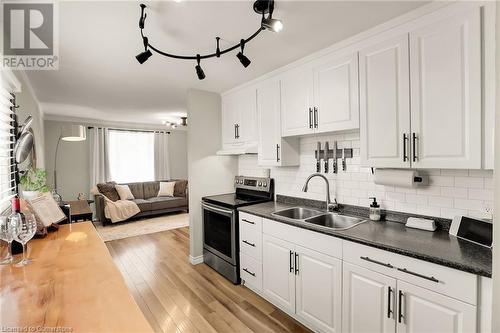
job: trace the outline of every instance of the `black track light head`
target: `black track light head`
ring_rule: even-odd
[[[204,72],[200,65],[200,62],[201,58],[199,54],[197,54],[197,65],[195,67],[196,72],[199,80],[203,80],[206,77]]]
[[[251,63],[251,61],[244,55],[240,52],[236,55],[237,57],[241,63],[245,68],[249,66]]]
[[[152,52],[149,50],[147,50],[137,55],[136,58],[139,63],[142,64],[148,60],[152,55]]]
[[[239,60],[241,63],[245,68],[249,66],[251,63],[251,62],[243,53],[245,44],[245,40],[241,38],[240,43],[241,51],[236,55]]]
[[[262,28],[269,30],[273,32],[279,32],[283,29],[283,25],[282,21],[278,19],[274,19],[270,16],[267,18],[263,18],[261,24]]]

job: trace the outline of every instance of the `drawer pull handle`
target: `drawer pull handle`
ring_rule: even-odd
[[[394,268],[394,266],[389,263],[385,263],[372,259],[368,257],[366,257],[360,256],[360,259],[373,263],[384,266],[390,268]]]
[[[254,247],[257,246],[253,243],[251,243],[245,240],[242,240],[242,242],[250,246]]]
[[[404,316],[402,312],[402,304],[404,295],[402,291],[399,291],[398,308],[398,313],[399,311],[398,318],[398,322],[401,323],[403,322],[404,318]]]
[[[243,272],[244,271],[249,274],[253,276],[254,278],[256,275],[256,274],[250,271],[245,268],[243,268]]]
[[[387,318],[391,318],[391,315],[393,312],[391,304],[393,289],[392,291],[392,287],[389,286],[388,289],[388,305],[387,314]]]
[[[255,225],[255,222],[250,221],[245,219],[242,219],[242,221],[250,224]]]
[[[431,277],[427,276],[414,272],[408,270],[404,268],[397,268],[399,271],[416,276],[427,280],[432,281],[436,283],[439,283],[440,281],[434,277],[432,275]]]
[[[299,256],[296,252],[295,255],[295,275],[298,275],[299,273],[299,264],[298,259],[299,261]]]

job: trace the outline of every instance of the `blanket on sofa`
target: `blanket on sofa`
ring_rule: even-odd
[[[139,207],[135,202],[128,200],[124,200],[112,201],[105,196],[103,196],[105,199],[104,212],[106,218],[110,219],[112,223],[123,221],[139,213],[140,211]]]

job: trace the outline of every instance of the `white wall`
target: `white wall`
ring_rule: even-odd
[[[500,129],[500,58],[499,54],[500,50],[500,6],[497,2],[496,11],[496,83],[496,98],[495,141],[495,172],[494,176],[495,190],[495,211],[500,212]],[[494,235],[493,250],[493,270],[492,274],[493,278],[493,306],[492,313],[495,314],[492,319],[492,332],[500,332],[500,304],[500,227],[494,227],[493,229]],[[495,219],[496,226],[500,225],[498,222],[499,217],[497,212]]]
[[[90,161],[89,140],[79,142],[69,142],[61,141],[59,148],[57,172],[59,192],[65,200],[75,200],[80,192],[84,193],[90,198],[90,173],[89,169]],[[187,131],[175,130],[177,131],[170,131],[169,142],[170,168],[171,178],[183,179],[187,179]],[[48,172],[48,183],[51,187],[53,183],[54,158],[56,144],[60,134],[61,127],[68,122],[52,120],[45,120],[45,142],[46,168]],[[81,122],[69,122],[75,124],[82,124],[86,126],[104,126],[122,128],[151,129],[161,129],[145,125],[117,123],[87,123]]]
[[[203,251],[201,199],[204,196],[232,192],[234,179],[237,171],[237,158],[229,156],[215,156],[216,151],[221,148],[221,103],[219,94],[196,90],[189,90],[187,104],[189,122],[187,139],[188,149],[189,187],[190,229],[190,259],[193,264],[200,261]]]
[[[326,175],[331,184],[331,196],[336,198],[341,203],[364,206],[368,207],[370,201],[369,197],[375,196],[384,209],[441,217],[452,218],[456,215],[465,215],[490,218],[492,216],[483,212],[486,207],[493,207],[493,172],[482,170],[442,170],[438,169],[418,170],[424,179],[423,185],[415,189],[400,188],[392,186],[374,185],[373,178],[370,168],[360,166],[359,149],[359,131],[352,131],[342,133],[304,137],[300,139],[300,166],[296,167],[271,168],[271,177],[275,179],[275,193],[321,200],[325,199],[325,188],[321,180],[313,179],[310,184],[308,193],[303,193],[301,189],[307,177],[316,170],[316,161],[313,156],[317,141],[329,141],[331,147],[334,141],[338,142],[338,148],[353,148],[354,158],[347,160],[347,171],[342,171],[339,158],[339,174],[330,173]],[[257,166],[257,155],[244,155],[239,158],[239,175],[262,175],[262,169]]]

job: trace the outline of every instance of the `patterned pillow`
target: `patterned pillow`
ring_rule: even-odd
[[[96,185],[100,193],[105,196],[110,200],[114,202],[118,201],[120,198],[115,188],[116,182],[108,182],[104,183],[100,183]]]
[[[177,197],[185,197],[186,195],[186,193],[188,182],[187,180],[177,180],[176,182],[175,180],[174,192],[174,196]]]

